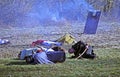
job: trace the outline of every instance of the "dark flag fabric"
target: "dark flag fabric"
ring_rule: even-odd
[[[92,11],[89,11],[87,18],[87,19],[84,30],[83,34],[96,34],[98,24],[101,13],[101,11],[94,11],[96,12]]]

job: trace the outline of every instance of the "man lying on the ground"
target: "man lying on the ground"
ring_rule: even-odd
[[[93,50],[93,47],[90,45],[83,43],[85,42],[80,41],[78,42],[73,45],[72,46],[68,51],[70,54],[74,53],[74,55],[70,58],[83,58],[81,57],[85,58],[89,58],[93,59],[97,56],[96,55]]]
[[[39,48],[36,53],[32,55],[32,56],[34,60],[34,64],[55,64],[53,62],[49,60],[47,56],[45,51],[41,48]]]
[[[32,48],[26,49],[20,52],[19,56],[19,60],[20,59],[24,60],[25,59],[27,63],[43,64],[46,64],[44,63],[48,64],[49,62],[48,60],[52,61],[50,63],[53,62],[53,63],[60,62],[64,62],[66,58],[65,53],[62,48],[61,50],[59,49],[58,51],[56,46],[54,50],[54,47],[53,49],[51,48],[49,49],[42,47],[39,48]],[[48,58],[46,58],[45,54],[46,54]],[[42,60],[46,61],[44,62],[40,60]],[[42,53],[43,55],[44,56],[41,55]],[[34,54],[35,57],[33,57]],[[38,61],[36,61],[37,60],[38,58]],[[39,52],[41,53],[38,53]],[[35,62],[34,61],[35,59]],[[37,62],[39,63],[36,63]]]

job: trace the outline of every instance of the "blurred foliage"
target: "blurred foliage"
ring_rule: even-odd
[[[46,3],[49,7],[54,6],[55,3],[58,2],[62,3],[63,2],[68,1],[66,0],[29,0],[31,1],[27,0],[0,0],[0,8],[2,8],[8,6],[9,8],[9,10],[13,8],[12,5],[20,6],[19,7],[19,11],[23,13],[24,15],[24,13],[29,11],[32,7],[35,2],[38,1],[39,3],[45,1]],[[104,12],[108,12],[114,8],[115,8],[119,7],[120,9],[120,0],[85,0],[92,5],[97,9],[102,10]],[[77,0],[72,0],[74,2]]]
[[[73,18],[83,20],[82,18],[84,18],[85,19],[86,14],[84,9],[86,9],[84,5],[81,8],[80,4],[79,6],[80,0],[71,0],[69,4],[66,3],[70,1],[68,0],[0,0],[0,26],[3,23],[11,25],[12,24],[16,25],[17,24],[21,25],[21,23],[22,21],[23,22],[23,25],[25,21],[23,19],[27,20],[28,19],[30,18],[27,18],[27,14],[30,13],[31,10],[35,9],[37,10],[37,14],[40,13],[43,8],[44,7],[49,7],[49,11],[51,11],[51,10],[55,12],[56,12],[57,15],[56,9],[60,11],[61,13],[65,6],[65,5],[61,4],[64,3],[68,5],[69,9],[67,7],[67,11],[62,12],[65,13],[64,16]],[[95,9],[103,11],[102,12],[102,14],[103,18],[107,18],[111,17],[111,19],[116,19],[120,17],[120,0],[86,0],[89,4],[93,6]],[[75,6],[74,8],[72,7],[76,5],[75,4],[77,5],[75,9]],[[40,14],[39,16],[35,15],[37,16],[35,17],[40,17]],[[38,6],[33,6],[36,5]],[[35,21],[37,20],[36,18]],[[70,9],[71,7],[71,11]],[[79,18],[80,16],[81,18]],[[19,21],[20,21],[21,21],[20,23]],[[69,6],[70,5],[72,6]],[[56,6],[58,7],[55,7]],[[41,8],[42,6],[42,9]],[[44,11],[43,12],[44,14]],[[82,11],[84,12],[81,12]],[[68,12],[70,13],[67,13]],[[76,15],[77,14],[79,15]],[[39,20],[38,21],[39,23]]]
[[[7,11],[8,10],[13,10],[18,9],[16,10],[22,13],[28,12],[31,8],[34,2],[34,0],[28,1],[30,0],[0,0],[0,8],[2,9],[6,7]],[[9,9],[7,9],[7,8],[8,8]]]
[[[111,16],[111,19],[115,18],[113,19],[118,19],[120,16],[120,0],[88,0],[86,1],[97,9],[102,11],[102,15],[105,17],[110,18]]]

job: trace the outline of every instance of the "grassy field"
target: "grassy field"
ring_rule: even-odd
[[[87,59],[78,59],[80,60],[73,59],[69,59],[70,56],[67,52],[67,58],[65,62],[63,63],[59,63],[51,65],[44,65],[38,64],[40,65],[34,65],[26,64],[25,61],[22,61],[15,58],[10,58],[0,59],[0,77],[120,77],[120,49],[110,49],[98,48],[100,49],[95,49],[95,53],[96,53],[98,57],[97,58],[93,60]]]

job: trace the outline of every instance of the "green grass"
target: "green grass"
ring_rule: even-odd
[[[34,65],[26,64],[25,61],[23,61],[15,59],[9,58],[11,59],[0,59],[0,77],[120,77],[120,50],[118,49],[95,49],[95,53],[99,56],[97,58],[93,60],[87,59],[78,59],[80,60],[70,59],[68,57],[70,56],[67,52],[67,58],[66,61],[63,63],[59,63],[51,65],[44,65],[38,64],[40,65]]]

